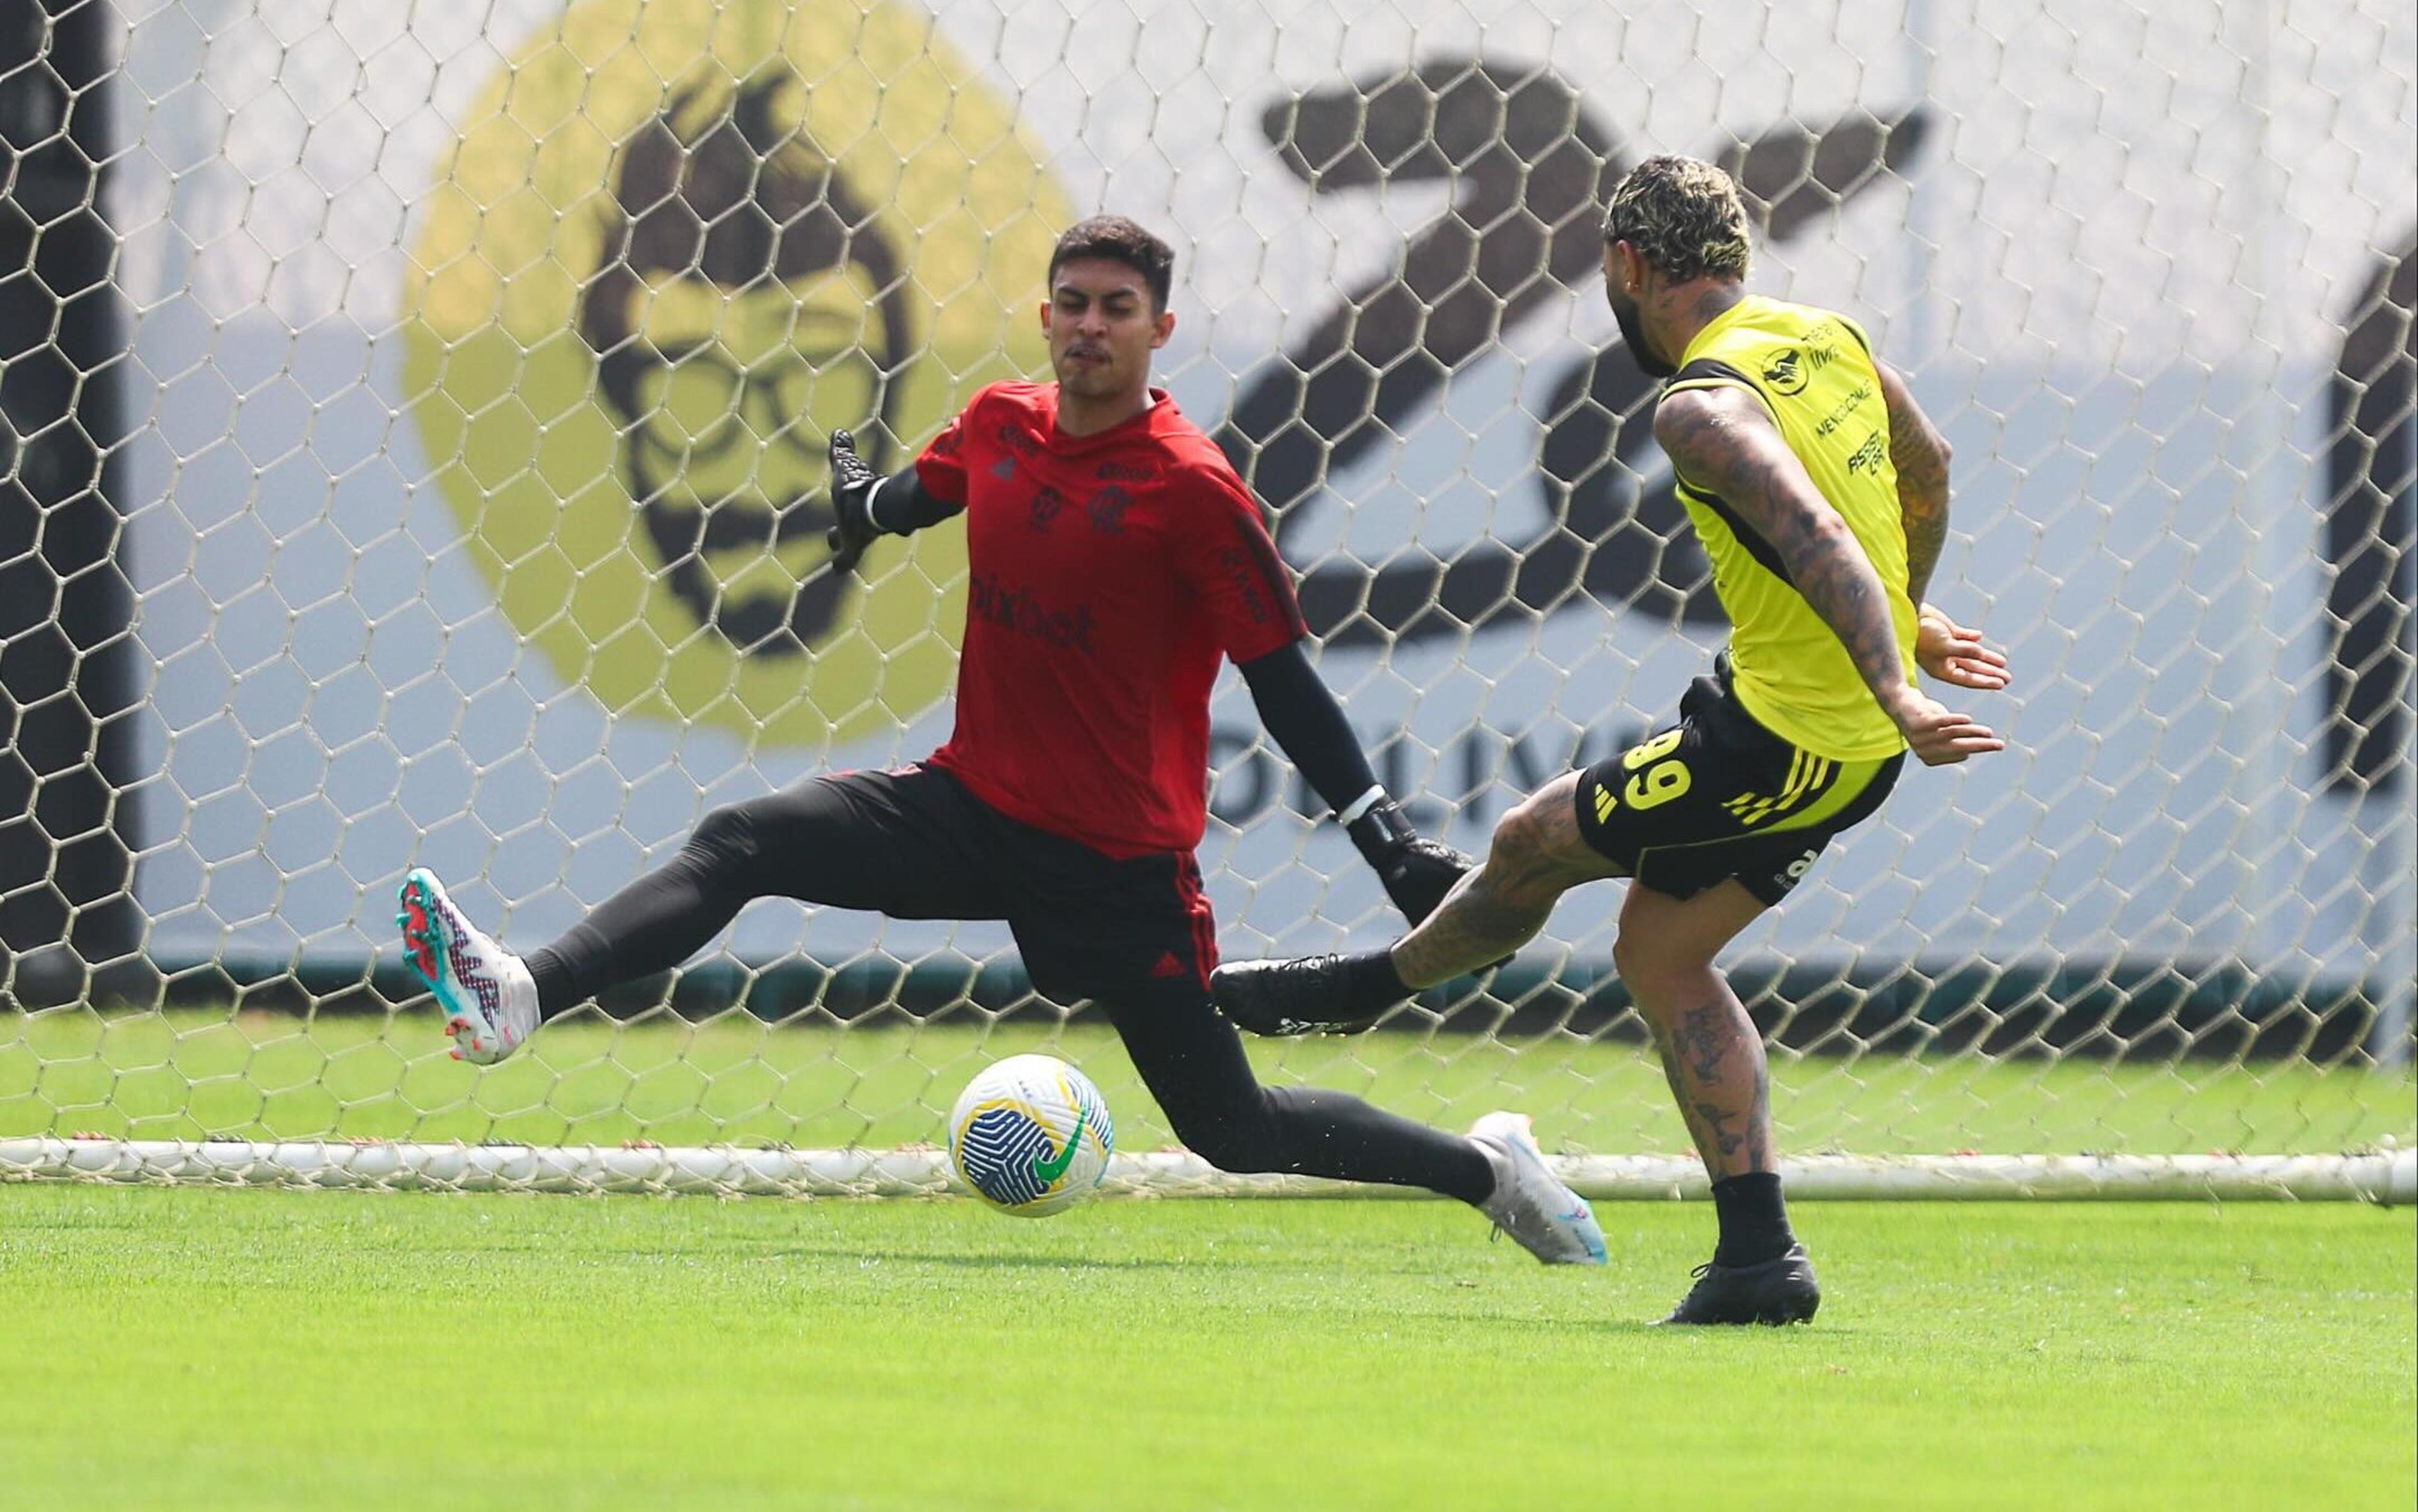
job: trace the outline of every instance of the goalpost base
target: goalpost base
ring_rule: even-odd
[[[362,1189],[681,1194],[792,1197],[934,1197],[954,1192],[945,1152],[926,1147],[885,1151],[635,1147],[70,1139],[45,1137],[0,1139],[0,1179]],[[1815,1154],[1781,1162],[1792,1199],[2358,1199],[2390,1207],[2418,1202],[2418,1150],[2388,1150],[2333,1155],[1941,1155],[1878,1158]],[[1103,1184],[1112,1194],[1147,1197],[1425,1197],[1424,1192],[1286,1176],[1228,1174],[1181,1151],[1117,1155]],[[1687,1156],[1553,1156],[1562,1178],[1592,1199],[1683,1199],[1706,1196],[1703,1168]]]

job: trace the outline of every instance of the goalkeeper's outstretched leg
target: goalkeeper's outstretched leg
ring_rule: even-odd
[[[1472,1203],[1546,1263],[1602,1264],[1606,1247],[1587,1204],[1551,1173],[1518,1115],[1492,1114],[1465,1138],[1389,1114],[1344,1092],[1262,1086],[1234,1031],[1206,997],[1215,930],[1193,858],[1175,852],[1116,858],[991,810],[947,771],[923,767],[900,771],[832,774],[710,814],[672,861],[627,887],[553,943],[523,960],[470,925],[430,874],[415,870],[404,883],[401,923],[411,959],[438,999],[459,1058],[487,1064],[515,1051],[540,1025],[606,987],[674,967],[716,935],[752,897],[774,895],[911,918],[1003,919],[1010,924],[1037,987],[1061,1002],[1101,1001],[1179,1138],[1219,1168],[1423,1187]]]
[[[409,961],[443,1008],[456,1058],[486,1065],[513,1054],[538,1027],[615,986],[656,975],[691,958],[756,898],[773,896],[913,918],[999,919],[1007,914],[1002,893],[970,843],[962,796],[948,778],[923,771],[843,773],[812,777],[780,791],[710,811],[672,859],[621,889],[551,943],[521,957],[471,925],[431,873],[415,868],[402,884],[399,920]]]
[[[1222,1170],[1240,1173],[1274,1172],[1425,1188],[1473,1204],[1543,1263],[1600,1265],[1608,1256],[1604,1238],[1588,1204],[1552,1172],[1534,1142],[1526,1116],[1498,1111],[1482,1118],[1464,1138],[1387,1112],[1347,1093],[1314,1088],[1267,1088],[1257,1079],[1234,1029],[1220,1018],[1196,983],[1168,981],[1133,986],[1104,1002],[1136,1066],[1185,1146]]]
[[[454,1040],[452,1058],[481,1064],[492,1064],[514,1052],[540,1024],[536,989],[524,963],[466,920],[431,872],[415,867],[400,888],[398,922],[411,966],[436,999],[446,1016],[445,1033]]]

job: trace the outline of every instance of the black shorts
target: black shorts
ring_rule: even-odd
[[[1645,886],[1684,899],[1731,877],[1767,905],[1778,903],[1796,886],[1833,837],[1870,816],[1893,787],[1905,756],[1858,762],[1832,761],[1803,751],[1759,724],[1737,703],[1723,663],[1721,676],[1696,679],[1681,700],[1680,721],[1623,754],[1583,771],[1576,797],[1580,830],[1590,846]]]
[[[1009,924],[1035,990],[1058,1002],[1157,995],[1172,985],[1203,991],[1216,962],[1214,919],[1193,855],[1167,851],[1122,861],[1060,835],[1022,823],[984,803],[943,769],[920,766],[900,771],[848,772],[814,777],[758,803],[782,810],[773,832],[799,848],[795,857],[762,856],[757,862],[776,891],[805,901],[874,911],[900,919],[1002,920]]]

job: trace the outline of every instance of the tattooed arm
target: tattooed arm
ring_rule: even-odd
[[[2002,749],[2002,742],[1978,723],[1949,710],[1915,689],[1906,676],[1887,588],[1845,522],[1824,496],[1758,400],[1737,387],[1686,389],[1665,396],[1657,410],[1654,433],[1684,483],[1720,498],[1778,553],[1798,592],[1840,639],[1859,674],[1920,758],[1928,764],[1957,762],[1975,753]]]
[[[1964,687],[1987,691],[2007,688],[2010,680],[2006,656],[1984,642],[1979,631],[1963,626],[1925,600],[1927,587],[1946,540],[1950,510],[1949,475],[1951,451],[1896,371],[1876,359],[1875,363],[1889,416],[1890,445],[1907,550],[1908,596],[1918,609],[1917,660],[1930,676]]]
[[[1797,589],[1844,644],[1857,670],[1885,710],[1893,710],[1909,689],[1885,586],[1838,511],[1824,497],[1761,404],[1740,388],[1683,389],[1664,398],[1656,414],[1654,433],[1684,482],[1726,503],[1778,552]]]
[[[1908,597],[1919,609],[1923,605],[1927,587],[1946,540],[1950,510],[1949,477],[1951,450],[1920,406],[1900,374],[1887,364],[1875,360],[1889,418],[1891,460],[1895,467],[1902,521],[1907,544]]]

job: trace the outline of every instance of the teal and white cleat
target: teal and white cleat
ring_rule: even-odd
[[[401,885],[398,922],[411,965],[436,997],[447,1018],[445,1032],[455,1040],[452,1058],[489,1065],[512,1054],[540,1025],[536,985],[523,963],[465,920],[431,872],[415,867]]]
[[[1470,1137],[1486,1153],[1497,1176],[1494,1195],[1481,1207],[1485,1214],[1544,1264],[1603,1265],[1608,1260],[1606,1242],[1587,1202],[1553,1174],[1534,1138],[1531,1119],[1525,1114],[1498,1111],[1482,1116],[1472,1127]]]

